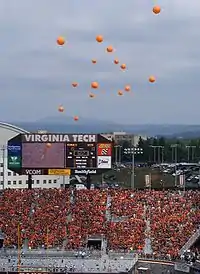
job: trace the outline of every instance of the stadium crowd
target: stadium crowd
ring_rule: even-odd
[[[77,249],[86,245],[88,235],[96,235],[102,234],[106,236],[110,250],[138,251],[143,252],[145,244],[146,237],[150,237],[154,256],[160,256],[168,254],[172,258],[176,258],[180,249],[197,228],[200,222],[200,192],[196,191],[188,191],[183,195],[177,192],[163,191],[147,191],[117,190],[113,189],[103,190],[84,190],[44,189],[22,190],[9,190],[1,191],[0,198],[0,229],[5,235],[5,241],[4,243],[6,247],[13,247],[18,245],[18,239],[22,244],[26,238],[31,249],[43,246],[50,247],[61,247],[64,245],[66,249]],[[150,226],[149,232],[147,232],[147,220],[149,220]]]

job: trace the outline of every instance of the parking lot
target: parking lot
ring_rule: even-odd
[[[156,164],[150,165],[146,163],[135,163],[134,173],[135,175],[135,188],[146,188],[146,175],[150,176],[152,188],[170,188],[175,186],[179,187],[181,185],[183,186],[185,181],[185,187],[194,188],[200,188],[199,178],[200,170],[200,165],[191,163],[168,163]],[[120,163],[113,165],[113,169],[103,174],[99,175],[92,176],[92,182],[95,187],[106,187],[108,186],[113,188],[124,187],[130,187],[131,183],[132,166],[131,163]]]

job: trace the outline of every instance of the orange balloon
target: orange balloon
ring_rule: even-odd
[[[156,80],[154,76],[150,76],[149,78],[149,82],[152,83],[154,83]]]
[[[74,116],[74,121],[78,121],[79,119],[79,117],[78,116]]]
[[[108,46],[107,48],[107,52],[111,53],[112,51],[113,53],[113,47],[112,46]]]
[[[53,145],[51,143],[47,143],[46,146],[48,148],[49,148]]]
[[[154,6],[153,8],[153,12],[154,14],[158,14],[162,11],[161,10],[160,6]]]
[[[98,35],[97,37],[96,35],[96,41],[99,43],[103,42],[103,36],[102,35]]]
[[[72,85],[73,87],[77,87],[78,85],[78,83],[77,82],[73,82]]]
[[[126,68],[126,64],[123,64],[119,67],[121,67],[121,69],[125,70]]]
[[[119,92],[118,90],[118,95],[122,96],[123,94],[124,93],[120,90]]]
[[[96,82],[92,82],[91,84],[91,88],[97,89],[99,86],[100,85]]]
[[[57,38],[57,44],[62,46],[63,45],[65,44],[65,39],[64,38],[60,36],[60,37]]]
[[[95,96],[95,94],[91,93],[89,95],[90,98],[94,98]]]
[[[125,87],[125,91],[129,92],[131,90],[131,86],[130,85],[126,85]]]
[[[64,107],[63,106],[59,106],[58,111],[60,112],[64,112]]]
[[[92,59],[92,63],[95,64],[97,63],[96,59]]]
[[[117,59],[115,59],[114,62],[115,64],[119,64],[119,60]]]

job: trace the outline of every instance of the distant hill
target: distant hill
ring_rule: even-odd
[[[102,120],[94,119],[81,118],[78,122],[73,121],[72,117],[57,117],[49,117],[33,122],[8,122],[20,127],[28,131],[33,132],[40,130],[46,130],[49,132],[64,132],[68,133],[72,132],[76,133],[81,132],[89,133],[110,132],[115,132],[124,131],[130,133],[139,134],[149,136],[164,136],[170,138],[195,138],[200,137],[200,125],[124,125]]]
[[[171,135],[170,137],[173,138],[192,139],[200,138],[200,130],[196,130],[198,131],[189,131],[183,132],[176,134]]]
[[[63,115],[61,116],[54,116],[48,117],[41,119],[35,121],[35,123],[44,124],[54,124],[71,125],[75,125],[75,123],[73,119],[73,117],[65,116],[67,115]],[[111,124],[115,125],[116,124],[110,121],[105,121],[100,119],[96,119],[81,117],[81,118],[77,123],[80,125],[89,125],[87,124],[96,125],[94,124],[103,125]]]

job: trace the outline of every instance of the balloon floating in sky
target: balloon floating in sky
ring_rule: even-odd
[[[65,44],[65,40],[64,37],[61,36],[57,38],[57,44],[61,46]]]
[[[74,116],[74,121],[78,121],[79,119],[79,117],[78,116]]]
[[[153,12],[154,14],[158,14],[162,11],[161,10],[160,6],[154,6],[153,8]]]
[[[95,64],[97,63],[97,60],[96,59],[92,59],[92,63]]]
[[[96,97],[95,90],[93,89],[97,89],[100,87],[101,89],[101,85],[96,81],[92,82],[91,81],[90,87],[94,90],[90,90],[91,92],[88,94],[89,98],[94,98]],[[118,60],[120,59],[114,58],[117,56],[114,56],[111,62],[117,65],[119,64],[121,70],[125,71],[127,69],[127,65],[124,63],[122,63]],[[124,90],[118,90],[117,92],[118,96],[122,96],[127,92],[131,91],[131,85],[125,85],[123,89]],[[63,36],[59,36],[57,39],[57,44],[60,46],[62,46],[67,42]],[[104,51],[105,49],[107,53],[111,53],[115,52],[115,50],[112,45],[110,45],[104,48]],[[155,5],[152,10],[154,14],[158,14],[162,11],[161,10],[160,6],[156,5]],[[96,42],[101,43],[104,41],[104,37],[101,35],[97,35],[96,38]],[[149,82],[153,84],[156,80],[154,76],[150,76],[149,78]],[[62,113],[63,112],[66,110],[64,108],[61,104],[58,108],[58,111]],[[72,82],[71,85],[75,88],[79,86],[79,83],[77,82]],[[89,61],[93,64],[95,64],[97,63],[97,59],[92,59]],[[73,116],[73,120],[76,121],[80,120],[79,119],[79,116]],[[47,143],[45,147],[49,148],[53,145],[51,143]],[[93,91],[95,92],[93,93],[92,91]]]
[[[100,86],[99,85],[98,82],[92,82],[91,84],[91,88],[96,89]]]
[[[96,35],[96,41],[99,43],[103,42],[103,36],[102,35],[98,35],[97,37]]]
[[[126,85],[124,89],[125,89],[126,92],[129,92],[131,89],[130,85]]]
[[[152,83],[154,83],[156,80],[154,76],[150,76],[149,78],[149,82]]]
[[[113,47],[112,46],[108,46],[106,50],[107,50],[108,53],[112,53],[113,51]]]
[[[46,146],[48,148],[49,148],[53,145],[51,143],[47,143]]]
[[[77,87],[78,85],[78,83],[77,82],[73,82],[72,85],[73,87]]]
[[[126,64],[121,64],[121,66],[120,66],[122,70],[125,70],[126,68]]]
[[[95,96],[95,94],[91,93],[89,95],[90,98],[94,98]]]
[[[58,111],[60,112],[64,112],[64,107],[63,106],[59,106]]]

